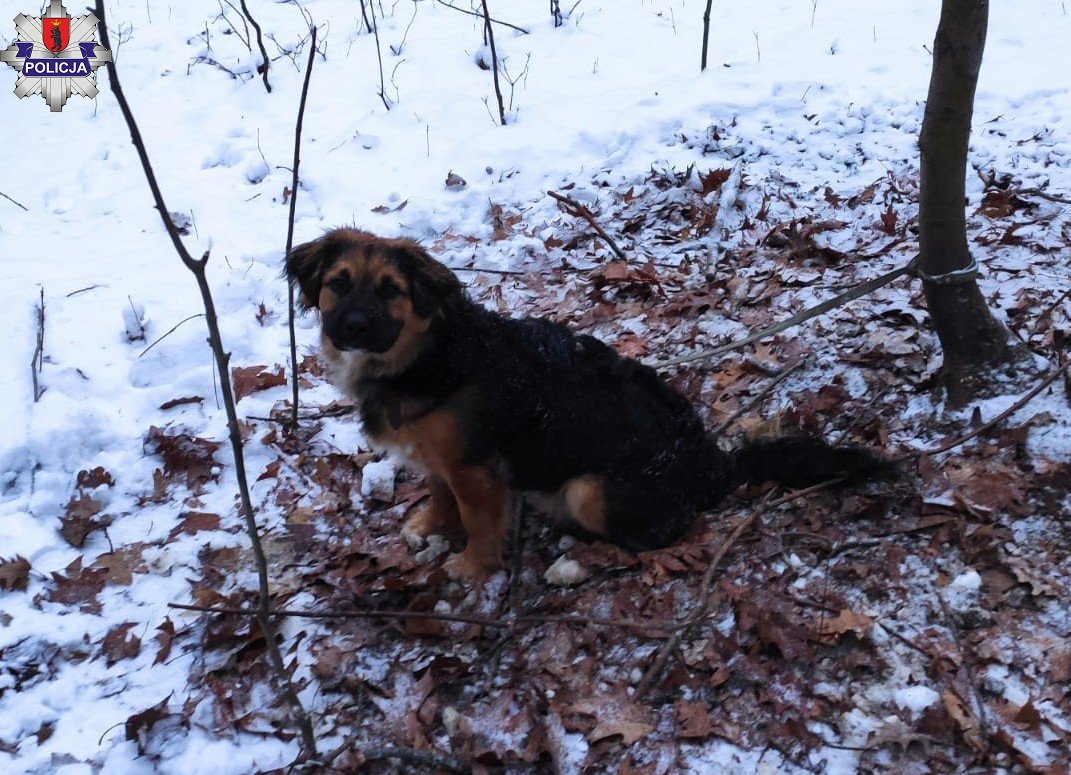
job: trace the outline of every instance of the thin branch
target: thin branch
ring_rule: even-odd
[[[29,212],[27,207],[6,194],[0,191],[0,197],[6,199],[22,209],[27,212]]]
[[[122,112],[162,222],[180,259],[195,277],[202,297],[211,348],[217,368],[228,424],[242,511],[257,567],[259,587],[259,600],[257,620],[263,634],[270,663],[290,708],[293,721],[300,733],[307,756],[316,756],[316,742],[311,722],[289,677],[279,649],[275,629],[269,614],[270,598],[266,558],[260,540],[250,495],[244,460],[243,445],[229,373],[229,355],[224,349],[210,287],[206,277],[207,250],[200,260],[194,260],[183,243],[166,206],[137,124],[122,89],[114,62],[106,62],[110,87]],[[96,0],[95,12],[99,20],[98,27],[103,47],[110,48],[104,1]]]
[[[785,369],[770,382],[751,400],[737,409],[733,414],[713,430],[712,434],[716,436],[722,434],[739,419],[754,408],[782,382],[801,367],[806,362],[802,359],[794,365]]]
[[[39,303],[36,308],[37,314],[37,324],[36,343],[30,365],[32,379],[33,399],[34,403],[38,402],[44,390],[40,388],[38,377],[42,370],[43,366],[45,317],[45,306],[42,286],[39,290]]]
[[[1071,295],[1071,287],[1069,287],[1040,315],[1038,316],[1037,320],[1030,333],[1032,335],[1037,334],[1042,327],[1051,324],[1051,316],[1056,309],[1061,303]]]
[[[1035,196],[1054,202],[1066,204],[1071,204],[1071,198],[1048,193],[1040,188],[1026,188],[1015,190],[1016,194]]]
[[[362,16],[367,30],[369,33],[373,32],[373,28],[371,23],[368,17],[367,10],[365,4],[365,0],[360,0],[360,4]]]
[[[781,332],[872,292],[890,283],[904,275],[913,273],[917,262],[917,257],[905,265],[871,280],[858,284],[847,291],[819,304],[805,310],[783,321],[774,324],[740,339],[709,349],[672,359],[648,364],[658,370],[697,360],[707,359],[740,348]]]
[[[479,18],[485,18],[483,13],[466,9],[453,5],[445,0],[436,0],[442,5],[464,14],[473,16]],[[510,23],[493,18],[489,19],[492,23],[507,27],[526,35],[530,34],[529,30]]]
[[[528,613],[509,619],[501,619],[465,614],[441,613],[434,611],[409,611],[382,609],[354,609],[342,611],[319,611],[306,609],[274,608],[269,610],[270,616],[315,619],[391,619],[399,621],[414,620],[427,620],[476,625],[493,629],[513,629],[521,625],[548,624],[558,624],[578,626],[593,626],[626,629],[652,637],[658,637],[650,632],[668,632],[680,627],[680,622],[641,622],[574,615],[543,615]],[[243,616],[255,616],[259,613],[254,609],[239,607],[211,606],[192,604],[168,603],[169,608],[207,613]]]
[[[640,698],[646,695],[661,675],[671,655],[675,652],[683,638],[701,621],[706,617],[708,611],[717,609],[721,595],[712,596],[710,590],[719,565],[729,551],[746,531],[752,527],[762,513],[800,498],[829,488],[844,480],[837,478],[791,492],[772,500],[768,496],[746,517],[740,520],[727,537],[719,546],[709,563],[701,584],[698,602],[690,616],[681,622],[671,637],[665,641],[651,664],[637,685],[634,696]]]
[[[550,11],[552,18],[554,28],[562,27],[564,23],[560,6],[560,0],[550,0]]]
[[[369,8],[371,16],[372,26],[372,30],[376,45],[376,50],[379,70],[380,88],[378,94],[388,112],[391,106],[385,92],[385,85],[380,43],[378,32],[378,23],[375,16],[374,2],[369,2]],[[362,1],[362,10],[365,7]]]
[[[272,90],[268,78],[268,73],[270,62],[264,45],[261,27],[249,11],[245,0],[240,0],[240,4],[243,12],[256,32],[257,44],[262,56],[262,65],[256,69],[262,76],[266,90],[269,94]]]
[[[404,747],[390,747],[366,749],[356,751],[363,764],[372,762],[395,759],[399,761],[453,773],[467,774],[472,772],[472,766],[455,759],[427,751]],[[364,732],[358,732],[350,735],[335,749],[321,757],[317,761],[307,763],[311,766],[315,766],[317,772],[326,771],[336,759],[354,747]]]
[[[582,218],[588,222],[596,232],[607,244],[618,258],[628,261],[627,255],[598,223],[593,214],[585,205],[570,197],[554,191],[547,191],[548,195],[565,206],[565,210],[569,215]]]
[[[703,32],[701,58],[701,72],[706,70],[708,57],[708,48],[712,0],[707,0],[703,17]]]
[[[185,318],[177,323],[173,327],[156,339],[139,353],[137,357],[142,357],[165,338],[174,332],[185,323],[199,317],[204,317],[204,313],[196,313]]]
[[[505,110],[499,78],[499,67],[495,41],[487,4],[487,0],[481,0],[485,27],[485,32],[491,52],[493,80],[498,104],[500,123],[504,127],[506,124]]]
[[[895,465],[924,456],[933,456],[950,450],[963,444],[977,436],[986,432],[1021,409],[1065,372],[1071,364],[1070,360],[1057,368],[1027,393],[1001,413],[964,435],[931,449],[925,450],[917,450],[902,456],[892,461],[891,465]]]
[[[295,136],[292,173],[291,193],[289,205],[287,235],[284,255],[289,256],[293,246],[294,227],[296,211],[296,202],[299,185],[299,173],[301,138],[303,119],[316,49],[317,28],[315,25],[310,28],[311,42],[305,76],[301,93],[295,128]],[[292,402],[291,425],[296,427],[298,422],[299,394],[299,386],[295,318],[295,294],[293,284],[288,281],[288,321],[292,382]]]
[[[422,766],[443,769],[452,773],[472,773],[472,767],[454,759],[411,748],[401,747],[388,747],[377,749],[366,749],[361,751],[361,756],[366,763],[370,762],[395,759],[399,761]]]

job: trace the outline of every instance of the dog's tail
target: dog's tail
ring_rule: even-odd
[[[805,487],[833,479],[854,480],[879,476],[891,472],[892,464],[876,452],[860,446],[834,446],[815,436],[801,434],[757,440],[748,442],[734,454],[734,486],[772,481],[794,488]]]

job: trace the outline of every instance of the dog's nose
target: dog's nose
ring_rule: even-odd
[[[362,311],[356,310],[348,313],[344,320],[344,329],[348,337],[358,337],[365,333],[368,327],[369,321],[368,315]]]

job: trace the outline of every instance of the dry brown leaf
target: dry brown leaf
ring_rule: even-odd
[[[137,636],[130,634],[130,630],[136,626],[136,622],[127,622],[111,628],[100,642],[107,666],[111,666],[117,661],[137,656],[141,649],[141,640]]]
[[[943,704],[948,714],[955,722],[968,746],[977,754],[985,753],[986,747],[985,742],[982,737],[980,724],[974,715],[951,689],[947,689],[941,694]]]
[[[17,554],[13,559],[0,559],[0,590],[11,591],[26,591],[29,573],[31,566],[28,560]]]
[[[256,366],[238,367],[232,368],[231,372],[235,395],[235,400],[239,401],[252,393],[287,384],[287,380],[284,369],[280,366],[271,371],[264,365],[254,365]]]
[[[820,642],[829,643],[835,643],[843,635],[850,632],[861,638],[866,637],[874,622],[869,616],[855,612],[845,607],[834,618],[821,620],[816,631]]]
[[[645,737],[654,730],[655,725],[648,720],[646,710],[635,703],[624,701],[617,698],[606,698],[582,701],[574,704],[570,710],[574,713],[595,717],[596,725],[587,735],[588,741],[593,743],[609,737],[620,736],[624,745],[628,746]]]

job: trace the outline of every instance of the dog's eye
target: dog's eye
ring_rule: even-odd
[[[380,284],[377,289],[377,294],[381,300],[390,300],[395,298],[401,294],[401,289],[396,283],[391,280],[387,279]]]
[[[340,275],[333,278],[326,283],[326,286],[333,292],[338,295],[344,295],[350,288],[350,281],[347,275]]]

